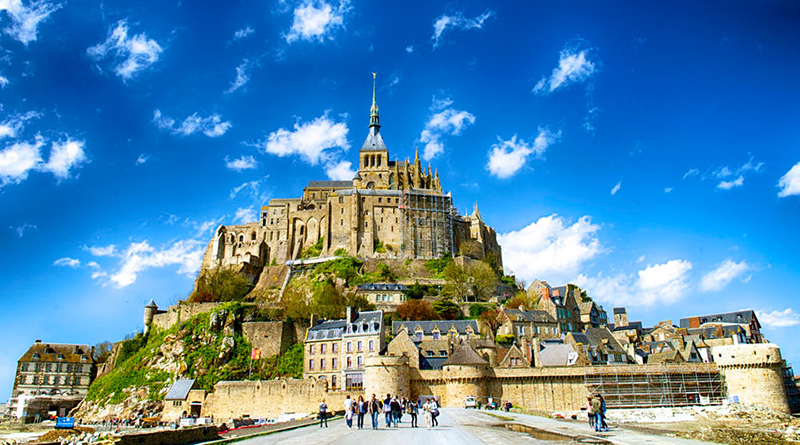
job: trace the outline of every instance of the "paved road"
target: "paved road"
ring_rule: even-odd
[[[311,426],[254,438],[236,443],[248,445],[295,445],[361,443],[379,445],[412,444],[457,444],[470,445],[551,444],[604,443],[590,440],[579,442],[571,440],[554,441],[538,439],[528,434],[509,430],[500,424],[507,423],[502,419],[472,410],[452,408],[442,410],[439,427],[429,430],[424,427],[424,420],[421,428],[410,428],[409,416],[404,415],[404,422],[396,429],[385,429],[381,420],[380,429],[375,431],[369,428],[362,430],[348,429],[343,420],[331,421],[328,429]],[[557,421],[526,415],[500,413],[513,418],[515,422],[551,431],[555,431],[586,439],[591,433],[586,423]],[[620,429],[607,433],[602,433],[602,439],[608,443],[618,444],[683,445],[696,445],[702,442],[645,435]]]

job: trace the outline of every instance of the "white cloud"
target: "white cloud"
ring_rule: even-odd
[[[433,25],[434,31],[431,40],[434,49],[441,45],[440,40],[445,32],[450,28],[454,29],[458,28],[464,30],[477,29],[481,29],[485,21],[495,15],[494,11],[488,10],[482,14],[473,18],[465,18],[461,12],[454,15],[442,15],[435,20]]]
[[[760,311],[756,311],[756,315],[760,323],[764,326],[770,328],[776,328],[791,327],[800,324],[800,314],[794,312],[792,308],[788,308],[783,311],[775,310],[770,312]]]
[[[249,181],[251,182],[246,182],[240,185],[233,188],[229,194],[229,198],[232,199],[236,197],[242,190],[247,190],[250,192],[251,196],[255,196],[259,194],[260,188],[260,181]]]
[[[312,165],[316,165],[321,159],[332,156],[327,150],[338,148],[346,150],[350,147],[347,140],[348,128],[345,122],[336,122],[328,117],[327,113],[310,121],[302,124],[298,122],[294,124],[294,130],[289,130],[282,128],[270,133],[266,141],[259,144],[266,152],[282,157],[293,155],[298,155]]]
[[[84,246],[83,249],[89,252],[92,256],[104,257],[117,256],[117,245],[112,244],[105,246]]]
[[[118,288],[126,287],[135,282],[139,274],[148,269],[177,265],[179,268],[178,272],[190,276],[198,272],[201,265],[205,245],[202,241],[191,239],[193,240],[181,240],[157,249],[153,248],[147,241],[136,243],[131,243],[122,254],[119,267],[116,272],[109,275],[110,281]]]
[[[410,46],[406,47],[405,51],[410,54],[414,52],[414,48],[413,45],[408,45]]]
[[[0,75],[0,88],[5,88],[9,83],[9,82],[8,78],[2,75]]]
[[[17,142],[0,151],[0,187],[4,186],[10,183],[20,183],[26,179],[30,171],[38,167],[42,161],[40,150],[44,143],[42,136],[37,136],[33,143],[27,142]]]
[[[474,115],[465,110],[458,110],[454,108],[447,108],[454,102],[449,98],[439,98],[434,96],[432,100],[431,111],[437,111],[430,116],[421,133],[419,141],[426,144],[423,153],[423,158],[429,161],[445,150],[442,138],[447,135],[460,135],[463,130],[468,126],[474,123],[476,119]]]
[[[718,291],[725,287],[734,279],[751,270],[751,266],[744,261],[736,262],[729,258],[722,262],[713,270],[703,276],[700,285],[700,289],[705,292],[714,291]]]
[[[48,162],[42,166],[42,170],[50,172],[60,180],[66,179],[70,177],[70,170],[79,166],[88,160],[84,150],[85,142],[72,140],[68,138],[65,142],[53,142]]]
[[[560,52],[560,55],[558,67],[554,68],[550,77],[543,77],[534,87],[533,92],[537,94],[549,94],[561,88],[577,83],[581,83],[587,80],[595,73],[596,69],[595,63],[589,60],[588,50],[579,50],[567,47]]]
[[[614,195],[620,190],[621,186],[621,181],[619,181],[611,190],[611,192],[610,192],[612,196]]]
[[[601,274],[591,277],[581,274],[574,280],[576,284],[587,290],[588,294],[597,301],[618,306],[642,306],[665,305],[673,304],[685,297],[689,286],[688,275],[692,268],[692,263],[685,260],[675,259],[662,264],[651,265],[631,275],[622,273],[615,276],[606,276]]]
[[[81,264],[80,260],[67,257],[63,257],[58,259],[53,263],[55,266],[76,268],[77,267]]]
[[[744,177],[740,175],[739,177],[734,180],[730,181],[722,181],[717,185],[717,189],[728,190],[737,187],[741,187],[744,181]]]
[[[149,160],[150,156],[142,153],[139,156],[135,162],[135,165],[140,165],[145,163]]]
[[[340,161],[338,162],[329,164],[326,169],[326,173],[329,179],[337,181],[347,181],[351,180],[355,177],[356,173],[352,167],[352,163],[349,161]]]
[[[109,54],[120,63],[115,68],[116,74],[126,80],[133,78],[137,73],[146,69],[156,62],[163,50],[159,44],[144,33],[138,34],[129,38],[127,20],[117,22],[116,27],[110,30],[106,41],[87,49],[87,54],[97,60],[102,60]]]
[[[26,232],[33,230],[38,230],[38,227],[35,225],[26,223],[16,227],[10,226],[9,228],[15,231],[20,238],[23,237]]]
[[[32,119],[41,117],[41,114],[34,112],[29,112],[22,114],[17,114],[0,123],[0,140],[7,137],[11,138],[15,138],[19,136],[23,129],[26,121]]]
[[[674,190],[673,189],[672,187],[667,187],[665,188],[664,189],[664,193],[670,193]]]
[[[235,41],[240,40],[254,33],[255,31],[254,29],[249,26],[246,27],[238,30],[234,33],[233,40]]]
[[[33,0],[29,2],[27,6],[23,5],[21,0],[0,0],[0,11],[6,11],[11,21],[10,25],[3,30],[17,40],[26,45],[30,42],[37,40],[37,31],[38,25],[49,17],[52,13],[61,8],[61,4],[50,2],[43,0]]]
[[[785,197],[795,195],[800,195],[800,162],[798,162],[784,175],[780,179],[778,183],[779,190],[778,197]]]
[[[244,59],[240,65],[236,67],[236,79],[232,82],[230,87],[225,91],[226,95],[232,93],[240,88],[246,84],[250,79],[249,73],[250,65],[248,59]]]
[[[560,131],[555,134],[551,132],[546,128],[540,127],[538,135],[532,144],[520,139],[519,141],[516,134],[509,140],[503,140],[498,138],[499,142],[493,145],[489,154],[489,159],[487,167],[491,174],[502,179],[508,178],[516,174],[525,164],[529,156],[532,155],[537,158],[541,158],[548,147],[557,141],[561,135]]]
[[[683,175],[683,179],[687,179],[686,178],[695,176],[699,175],[700,171],[696,168],[693,168],[689,170]]]
[[[298,40],[315,41],[321,42],[328,38],[332,38],[332,33],[338,28],[344,27],[344,17],[349,9],[349,2],[346,0],[340,0],[338,7],[321,0],[305,0],[295,8],[293,12],[293,22],[289,31],[285,36],[285,40],[290,44]]]
[[[256,168],[257,164],[256,159],[252,156],[246,156],[242,155],[240,158],[231,160],[226,156],[224,160],[227,168],[232,170],[239,171]]]
[[[554,214],[538,220],[519,230],[498,235],[498,241],[503,250],[504,265],[511,269],[517,277],[529,282],[537,278],[546,279],[551,282],[560,282],[576,276],[583,264],[601,253],[603,249],[596,235],[601,226],[592,223],[590,217],[584,216],[572,224],[567,220]]]
[[[258,220],[258,216],[254,208],[252,207],[242,208],[243,207],[238,208],[235,214],[234,221],[238,223],[244,224]]]
[[[221,116],[215,113],[207,117],[201,118],[198,113],[194,113],[183,121],[180,126],[175,126],[176,120],[162,114],[157,108],[154,112],[153,122],[158,128],[168,130],[173,134],[177,134],[187,136],[199,132],[201,132],[207,136],[212,138],[224,135],[233,125],[228,121],[223,121]]]

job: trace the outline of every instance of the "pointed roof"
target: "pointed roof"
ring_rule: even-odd
[[[144,307],[149,308],[158,308],[157,304],[155,303],[153,299],[151,299],[149,303]]]
[[[370,128],[375,127],[380,127],[379,120],[379,110],[377,105],[376,94],[376,74],[377,73],[373,72],[373,93],[372,104],[370,110]]]
[[[379,151],[388,150],[379,131],[380,127],[379,120],[379,111],[376,98],[376,85],[375,83],[376,73],[373,73],[373,93],[372,104],[370,110],[370,116],[369,133],[360,151]]]
[[[447,361],[442,366],[454,365],[458,366],[465,365],[471,366],[488,365],[489,363],[475,351],[467,341],[462,340],[459,345]]]

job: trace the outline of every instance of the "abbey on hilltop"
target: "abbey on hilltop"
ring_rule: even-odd
[[[323,257],[344,254],[365,258],[433,258],[461,253],[479,259],[492,256],[498,267],[502,268],[501,250],[494,229],[484,223],[476,206],[471,216],[460,216],[453,205],[451,194],[443,192],[438,172],[423,168],[417,153],[413,162],[390,160],[389,152],[380,132],[379,114],[373,73],[373,93],[368,136],[359,152],[359,170],[351,181],[310,181],[301,198],[273,199],[260,210],[260,221],[239,225],[221,225],[206,250],[203,267],[228,266],[248,266],[259,268],[272,264],[280,264],[300,258],[304,253]]]

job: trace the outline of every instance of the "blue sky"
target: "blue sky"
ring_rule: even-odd
[[[748,308],[758,310],[767,337],[781,345],[785,356],[799,365],[800,346],[789,341],[800,323],[797,304],[800,197],[800,88],[797,84],[800,7],[791,2],[676,2],[631,6],[621,2],[363,2],[359,1],[189,2],[4,1],[0,1],[0,290],[5,346],[0,353],[0,399],[11,393],[15,362],[35,339],[62,343],[115,341],[141,327],[142,306],[152,297],[162,307],[188,295],[206,243],[217,224],[253,220],[258,208],[272,197],[298,197],[308,180],[349,178],[368,128],[372,72],[377,72],[382,131],[392,156],[413,158],[415,148],[437,170],[463,213],[479,202],[483,218],[499,232],[507,268],[528,282],[538,277],[555,285],[576,281],[607,308],[625,304],[631,317],[651,324],[666,319]]]

